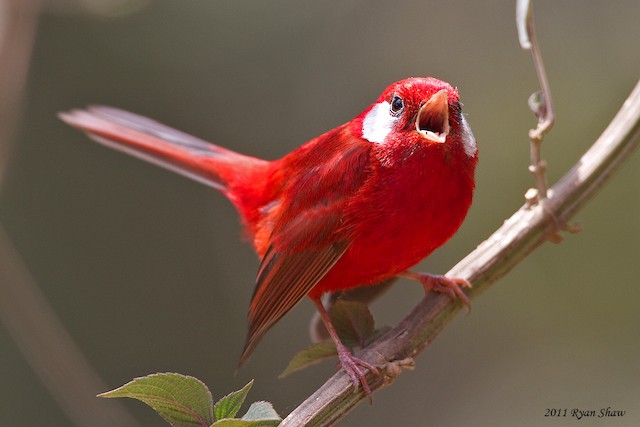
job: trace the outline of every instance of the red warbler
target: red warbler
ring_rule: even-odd
[[[398,275],[421,281],[424,287],[459,297],[468,305],[468,300],[460,288],[469,285],[465,280],[406,271],[447,241],[459,228],[471,204],[477,155],[476,141],[462,113],[457,89],[436,78],[409,78],[390,85],[373,104],[352,120],[311,140],[278,160],[268,161],[240,154],[170,128],[150,119],[109,107],[94,107],[59,114],[65,122],[83,131],[100,143],[182,174],[219,190],[234,204],[261,260],[248,317],[249,329],[240,363],[244,362],[266,332],[306,295],[313,301],[337,348],[340,362],[353,381],[356,390],[361,382],[366,393],[370,392],[365,376],[367,369],[377,371],[375,367],[354,356],[341,342],[321,301],[323,293],[376,284]]]

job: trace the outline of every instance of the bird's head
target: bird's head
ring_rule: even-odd
[[[462,113],[457,89],[445,82],[434,78],[410,78],[393,83],[381,95],[378,100],[358,117],[357,124],[363,138],[374,144],[389,144],[399,140],[416,144],[446,144],[454,148],[461,148],[469,158],[474,158],[477,152],[476,141]]]

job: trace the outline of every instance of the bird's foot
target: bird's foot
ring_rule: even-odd
[[[319,314],[330,336],[335,344],[341,366],[350,377],[354,387],[354,392],[358,391],[360,384],[370,403],[372,402],[371,393],[371,389],[367,381],[366,376],[367,370],[380,376],[380,371],[373,365],[353,355],[351,351],[344,345],[340,339],[322,302],[319,298],[311,298],[316,306]]]
[[[417,273],[408,271],[401,274],[402,277],[404,277],[419,281],[423,286],[426,292],[433,291],[449,295],[454,300],[458,297],[465,306],[469,313],[471,309],[470,301],[466,294],[463,292],[463,288],[471,288],[472,286],[470,282],[465,279],[459,278],[452,278],[441,275],[437,275],[426,273]]]
[[[365,394],[371,403],[371,390],[366,378],[366,372],[368,370],[376,374],[380,373],[377,367],[353,355],[349,349],[342,345],[337,346],[339,360],[342,367],[351,379],[354,386],[354,391],[357,392],[361,384]]]

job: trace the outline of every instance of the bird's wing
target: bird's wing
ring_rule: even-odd
[[[249,312],[249,329],[240,364],[244,362],[264,334],[286,313],[292,308],[326,275],[347,250],[352,241],[345,215],[345,208],[366,179],[368,172],[369,146],[354,144],[342,149],[327,142],[322,148],[321,154],[311,150],[296,158],[292,173],[295,177],[283,191],[277,219],[258,273],[257,280]]]
[[[343,241],[322,248],[318,250],[308,250],[284,255],[271,249],[266,254],[261,267],[254,297],[249,311],[249,330],[241,358],[240,365],[244,362],[266,332],[285,314],[298,303],[338,260],[348,247],[348,242]]]

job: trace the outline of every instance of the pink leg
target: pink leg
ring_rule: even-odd
[[[471,307],[469,299],[462,290],[463,287],[471,288],[471,284],[467,280],[459,278],[450,278],[443,275],[435,275],[427,273],[419,273],[408,271],[399,274],[399,276],[419,281],[423,285],[425,292],[432,291],[441,293],[445,293],[453,299],[459,298],[467,308],[467,311],[470,311]]]
[[[374,366],[354,356],[351,352],[341,341],[335,329],[332,324],[329,316],[320,299],[312,298],[320,316],[328,332],[335,344],[340,362],[342,367],[352,380],[356,393],[361,383],[365,394],[370,398],[371,390],[366,379],[366,370],[370,370],[375,373],[378,373],[378,369]]]

